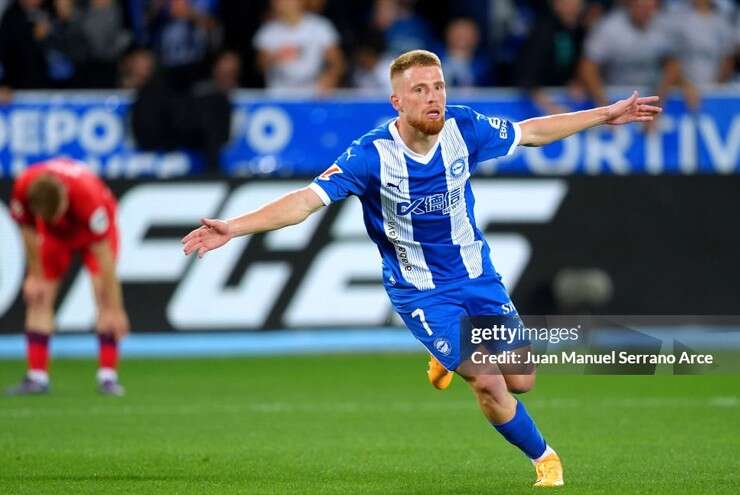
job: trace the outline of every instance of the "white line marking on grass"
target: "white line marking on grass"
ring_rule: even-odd
[[[388,412],[411,413],[459,410],[476,410],[475,402],[471,400],[441,400],[437,401],[380,403],[370,402],[324,402],[312,403],[290,402],[255,402],[242,404],[176,405],[111,405],[82,408],[76,407],[51,409],[47,407],[9,407],[0,410],[0,418],[24,418],[82,416],[186,416],[204,414],[269,414],[320,413],[351,414],[373,412]],[[594,406],[607,409],[660,408],[728,408],[740,407],[740,399],[734,395],[706,398],[684,397],[656,398],[645,397],[623,398],[608,398],[596,400],[572,398],[534,399],[526,401],[528,407],[544,409],[570,409]]]

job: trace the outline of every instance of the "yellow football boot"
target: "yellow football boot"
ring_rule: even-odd
[[[430,383],[437,389],[442,390],[448,388],[453,378],[454,374],[453,372],[447,370],[434,356],[430,356],[429,364],[427,374]]]
[[[564,485],[562,464],[560,458],[556,453],[552,452],[543,459],[535,464],[537,479],[533,486],[536,487],[558,487]]]

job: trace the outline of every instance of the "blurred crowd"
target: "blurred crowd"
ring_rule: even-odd
[[[275,90],[328,92],[340,86],[373,90],[386,89],[388,60],[410,48],[426,48],[441,54],[449,86],[459,87],[520,86],[533,91],[536,87],[580,85],[598,100],[603,99],[602,84],[656,86],[667,82],[700,85],[727,82],[737,77],[735,63],[740,45],[740,9],[736,0],[377,0],[366,2],[329,0],[0,0],[0,82],[7,89],[68,88],[139,88],[154,72],[161,74],[166,85],[178,90],[189,89],[207,80],[221,87],[265,87]]]
[[[542,87],[566,87],[571,95],[606,103],[605,85],[638,86],[662,94],[672,88],[683,90],[688,106],[698,107],[702,86],[740,81],[740,0],[302,0],[0,0],[0,102],[11,99],[13,90],[49,88],[122,88],[136,90],[141,103],[134,111],[133,125],[145,143],[176,146],[183,142],[205,141],[202,146],[214,148],[228,136],[228,125],[222,125],[222,112],[228,112],[227,94],[235,88],[266,88],[271,91],[323,95],[343,87],[383,93],[389,87],[387,71],[390,60],[400,53],[413,48],[431,49],[441,56],[448,86],[459,88],[502,86],[523,88],[545,114],[563,110]]]

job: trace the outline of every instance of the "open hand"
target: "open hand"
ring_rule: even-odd
[[[617,101],[607,107],[607,124],[616,125],[625,124],[633,122],[651,122],[663,109],[652,104],[658,102],[660,98],[657,96],[639,97],[639,93],[635,90],[629,98]]]
[[[202,226],[192,231],[183,238],[181,242],[184,244],[184,252],[187,256],[193,252],[197,252],[198,257],[202,258],[205,253],[209,251],[220,247],[226,243],[233,237],[228,223],[222,220],[214,219],[201,219]]]

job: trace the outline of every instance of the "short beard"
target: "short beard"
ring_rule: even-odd
[[[442,130],[444,126],[445,120],[445,116],[441,114],[441,118],[438,120],[430,120],[422,118],[417,120],[409,119],[408,122],[410,126],[423,133],[427,135],[435,135],[439,134]]]

